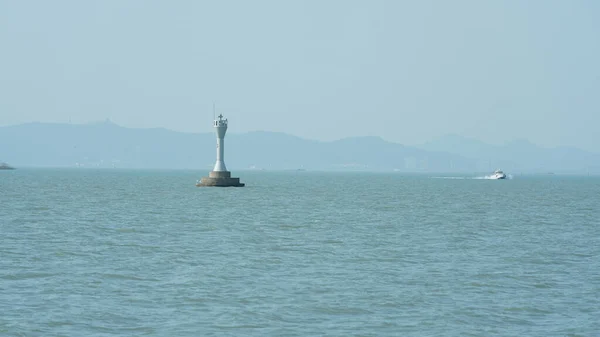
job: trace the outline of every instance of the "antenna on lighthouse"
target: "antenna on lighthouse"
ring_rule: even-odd
[[[216,118],[215,106],[215,102],[213,100],[213,120],[217,119]]]

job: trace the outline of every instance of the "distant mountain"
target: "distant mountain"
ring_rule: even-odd
[[[510,172],[521,171],[538,171],[575,172],[600,171],[600,159],[598,155],[567,148],[543,149],[525,141],[511,143],[501,147],[492,146],[476,141],[454,136],[428,143],[419,148],[388,142],[378,137],[356,137],[327,142],[304,139],[287,134],[263,131],[237,134],[230,129],[225,142],[225,161],[229,169],[293,169],[399,171],[404,172],[487,172],[498,167]],[[186,169],[210,170],[214,164],[216,151],[215,133],[183,133],[160,128],[150,129],[135,129],[121,127],[109,121],[99,123],[81,125],[37,123],[0,127],[0,158],[19,167],[94,167]]]
[[[80,166],[103,167],[148,168],[189,167],[208,164],[209,160],[203,163],[200,158],[211,156],[213,147],[201,146],[215,140],[213,134],[192,134],[176,132],[164,129],[133,129],[121,127],[108,121],[106,122],[82,125],[64,124],[32,123],[0,128],[0,155],[7,161],[19,166],[70,167]]]
[[[182,168],[208,170],[214,165],[216,149],[215,133],[184,133],[161,129],[136,129],[126,128],[107,122],[81,125],[37,123],[0,127],[0,155],[3,159],[21,167],[107,167],[130,168]],[[299,169],[344,170],[391,170],[416,172],[423,171],[449,171],[472,170],[474,162],[454,154],[430,152],[385,141],[377,137],[364,137],[348,138],[332,142],[308,140],[282,133],[268,132],[233,133],[229,130],[225,144],[225,161],[229,169]]]
[[[553,171],[569,173],[575,173],[600,172],[600,155],[575,148],[569,147],[546,148],[535,145],[528,141],[523,139],[512,141],[500,146],[487,144],[481,141],[455,135],[448,135],[417,147],[423,150],[445,152],[465,157],[476,161],[477,170],[490,170],[498,167],[511,172],[546,172]]]
[[[394,143],[388,142],[378,137],[358,137],[348,138],[331,142],[322,142],[304,139],[280,133],[264,132],[253,132],[244,134],[231,134],[225,141],[230,143],[226,156],[232,159],[225,159],[227,165],[234,165],[240,167],[252,167],[270,169],[295,169],[299,168],[314,169],[343,170],[391,170],[416,172],[423,171],[450,171],[467,170],[473,166],[473,162],[460,156],[446,153],[433,153]],[[211,139],[212,148],[215,141]],[[214,155],[209,156],[212,160]]]

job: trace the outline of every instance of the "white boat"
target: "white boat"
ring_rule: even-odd
[[[492,179],[506,179],[506,176],[503,171],[502,171],[498,169],[489,177]]]

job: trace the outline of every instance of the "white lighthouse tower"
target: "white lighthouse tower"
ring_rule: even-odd
[[[230,173],[225,166],[224,157],[224,139],[228,126],[228,120],[223,118],[223,114],[219,114],[218,119],[214,119],[213,126],[215,129],[217,137],[217,159],[213,171],[210,172],[208,177],[202,177],[201,180],[195,186],[210,186],[227,187],[231,186],[236,187],[242,187],[246,185],[240,182],[240,178],[232,178]]]
[[[217,157],[215,165],[213,171],[216,172],[226,172],[227,170],[224,161],[224,139],[227,129],[228,124],[228,120],[223,118],[222,114],[220,114],[217,119],[214,120],[214,127],[216,131],[217,137]]]

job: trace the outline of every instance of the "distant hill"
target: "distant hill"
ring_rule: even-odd
[[[309,140],[282,133],[268,132],[254,132],[237,134],[229,130],[226,139],[226,154],[225,161],[229,169],[293,169],[394,171],[409,172],[487,172],[498,167],[508,170],[534,171],[581,172],[600,167],[600,156],[575,149],[543,149],[529,143],[518,142],[502,147],[496,147],[458,137],[443,139],[427,144],[419,148],[388,142],[378,137],[354,137],[331,142]],[[209,170],[214,165],[216,149],[214,133],[183,133],[159,128],[151,129],[124,128],[107,121],[99,123],[79,125],[66,124],[32,123],[12,126],[0,127],[0,158],[16,167],[74,167],[190,169]]]
[[[295,169],[299,168],[312,169],[343,170],[391,170],[416,172],[423,171],[446,171],[469,170],[472,166],[472,161],[457,155],[442,153],[433,153],[394,143],[388,142],[378,137],[354,137],[331,142],[322,142],[304,139],[280,133],[266,132],[253,132],[244,134],[232,134],[225,140],[229,143],[227,165],[234,165],[240,167],[251,167],[270,169]],[[212,148],[215,141],[211,138],[210,143]],[[209,156],[212,160],[214,155]]]
[[[481,141],[455,135],[448,135],[417,147],[423,150],[444,152],[459,155],[476,161],[477,170],[487,170],[499,168],[512,172],[545,172],[584,173],[591,172],[596,173],[600,172],[600,155],[571,147],[544,148],[522,139],[512,141],[500,146],[487,144]]]
[[[32,123],[0,128],[0,155],[15,166],[72,167],[78,166],[136,168],[148,168],[191,167],[202,163],[200,158],[210,156],[214,147],[201,146],[212,141],[214,137],[212,134],[193,134],[181,133],[163,129],[133,129],[121,127],[108,121],[106,122],[82,125],[64,124]],[[202,164],[208,164],[208,159]]]

